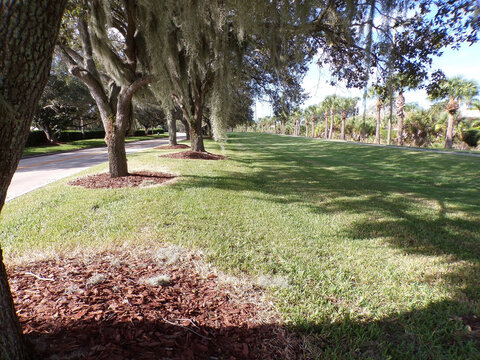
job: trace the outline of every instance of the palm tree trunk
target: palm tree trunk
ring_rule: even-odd
[[[333,131],[334,115],[334,111],[332,107],[331,112],[331,119],[329,133],[329,139],[332,139],[333,137]]]
[[[397,114],[398,122],[398,137],[397,139],[398,145],[402,146],[403,144],[403,131],[405,114],[404,110],[405,106],[405,99],[401,90],[396,101]]]
[[[448,119],[446,132],[445,143],[445,148],[450,150],[453,146],[453,133],[454,121],[455,115],[459,108],[459,104],[454,98],[450,98],[449,102],[447,103],[446,110],[448,114]]]
[[[379,98],[376,105],[377,111],[377,120],[376,127],[375,142],[376,144],[380,144],[380,140],[381,122],[381,109],[382,103],[380,99]]]
[[[445,149],[452,149],[453,145],[453,133],[454,117],[454,113],[453,115],[450,111],[448,114],[448,119],[446,132],[445,141]]]
[[[393,93],[392,91],[390,95],[389,114],[388,125],[387,144],[390,145],[391,143],[391,131],[392,127],[393,111]]]
[[[325,139],[328,139],[328,114],[327,110],[324,114],[325,120],[325,126],[324,135]]]
[[[341,129],[340,138],[341,140],[345,140],[345,126],[347,114],[347,111],[345,110],[343,110],[341,114]]]

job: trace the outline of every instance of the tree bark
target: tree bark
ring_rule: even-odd
[[[4,204],[7,190],[22,154],[26,142],[36,106],[48,79],[52,55],[62,15],[66,0],[61,0],[53,2],[48,0],[26,0],[22,1],[0,2],[0,161],[0,212]],[[24,340],[19,322],[16,315],[5,268],[3,264],[3,255],[0,248],[0,360],[23,360],[32,358]]]
[[[345,130],[346,114],[347,116],[346,112],[342,112],[341,119],[341,129],[340,138],[341,140],[345,140]]]
[[[205,152],[202,133],[202,124],[201,117],[199,121],[199,119],[194,119],[194,122],[189,124],[190,126],[190,135],[191,149],[192,151]]]
[[[177,141],[176,132],[177,131],[176,126],[176,119],[175,117],[176,113],[175,111],[171,111],[169,115],[168,114],[167,122],[169,138],[169,145],[171,146],[175,146],[177,145]]]
[[[315,120],[313,117],[311,121],[312,125],[312,138],[316,137],[315,136]]]
[[[454,114],[453,114],[450,112],[448,112],[448,119],[446,132],[445,141],[445,149],[452,149],[453,145],[453,136],[454,118]]]
[[[325,126],[324,135],[325,139],[328,139],[328,112],[327,110],[324,114],[325,120]]]
[[[376,125],[375,142],[376,144],[380,144],[380,140],[381,122],[381,108],[382,104],[380,99],[379,98],[376,105],[377,113],[377,121]]]
[[[55,137],[55,132],[48,126],[42,126],[42,129],[47,139],[50,144],[56,144],[57,142],[56,135]]]
[[[398,124],[398,145],[403,145],[403,131],[405,114],[404,110],[405,106],[405,99],[401,90],[396,101],[397,112]]]
[[[111,134],[107,141],[107,145],[109,165],[109,172],[111,177],[114,178],[128,175],[128,170],[126,154],[124,143],[125,141],[125,133],[122,134],[121,131],[116,131]]]
[[[180,120],[184,126],[186,135],[186,140],[190,140],[190,127],[189,123],[185,118],[183,115],[182,118]]]
[[[388,129],[387,140],[387,144],[390,145],[391,143],[391,131],[392,127],[393,111],[393,92],[391,92],[389,102],[390,100],[389,111]]]

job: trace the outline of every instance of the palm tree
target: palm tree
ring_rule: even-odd
[[[316,121],[321,111],[321,106],[319,105],[311,105],[305,109],[304,115],[306,119],[310,119],[311,129],[311,136],[315,138],[315,131]]]
[[[341,117],[341,127],[340,138],[341,140],[345,140],[345,128],[346,118],[350,115],[354,113],[355,111],[356,106],[359,99],[358,97],[341,97],[339,98],[338,99],[338,105],[341,110],[342,110],[340,115]]]
[[[479,90],[477,83],[472,80],[466,80],[461,77],[453,77],[455,78],[446,79],[440,82],[436,90],[433,94],[429,94],[432,100],[449,100],[445,108],[448,114],[448,119],[445,140],[445,149],[451,149],[453,145],[453,134],[455,117],[462,101],[465,100],[469,101],[478,94]]]
[[[338,95],[330,95],[326,97],[322,103],[324,109],[328,109],[330,113],[330,128],[328,132],[328,138],[331,139],[333,138],[333,128],[335,117],[336,108],[337,110],[339,107],[339,97],[336,96]]]
[[[398,131],[397,144],[401,146],[403,145],[403,130],[405,114],[405,99],[403,95],[403,90],[400,90],[399,94],[396,100],[396,112],[398,120]]]
[[[296,109],[292,112],[291,116],[294,120],[294,135],[296,136],[300,136],[300,127],[302,115],[303,114],[301,110],[300,109]]]
[[[328,116],[330,105],[325,100],[319,105],[318,106],[318,112],[319,114],[323,114],[325,123],[324,126],[324,138],[327,139],[328,137]]]
[[[381,111],[383,107],[383,103],[380,97],[377,100],[376,104],[377,116],[376,130],[375,139],[375,143],[380,144],[380,140],[381,120]]]

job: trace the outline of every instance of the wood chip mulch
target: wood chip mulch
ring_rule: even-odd
[[[196,272],[191,258],[182,259],[180,266],[161,262],[152,258],[151,254],[133,257],[118,253],[104,253],[86,258],[78,257],[65,259],[45,260],[7,268],[17,311],[25,333],[34,347],[39,359],[205,359],[304,359],[300,337],[288,331],[280,324],[262,324],[257,319],[261,310],[260,305],[244,299],[235,299],[224,285],[220,286],[214,272],[203,276]],[[170,279],[166,284],[149,284],[144,280],[160,274]]]
[[[188,159],[209,160],[223,160],[227,158],[226,156],[219,155],[206,152],[186,151],[182,151],[184,152],[173,153],[161,155],[159,155],[159,157],[163,157],[179,159]]]
[[[141,171],[141,172],[130,173],[128,176],[113,178],[112,179],[108,173],[97,174],[84,177],[78,178],[68,183],[69,185],[76,186],[80,186],[91,189],[109,189],[130,187],[147,186],[161,184],[173,179],[177,176],[165,173]]]
[[[175,145],[163,145],[153,148],[155,149],[162,150],[179,149],[185,149],[190,148],[190,146],[183,144],[179,144]]]

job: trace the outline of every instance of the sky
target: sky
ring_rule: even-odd
[[[468,80],[475,80],[480,86],[480,42],[469,46],[465,44],[458,50],[446,49],[441,57],[437,57],[433,59],[432,70],[441,69],[447,77],[460,76]],[[319,104],[327,95],[334,94],[341,96],[362,96],[363,90],[355,89],[347,89],[345,85],[341,83],[334,87],[329,85],[330,75],[327,69],[320,69],[314,62],[310,67],[303,81],[303,87],[309,97],[301,107],[304,108],[314,104]],[[428,108],[431,103],[427,98],[427,93],[423,90],[405,92],[404,95],[407,103],[417,103],[424,108]],[[257,102],[255,109],[255,119],[272,115],[271,107],[268,102]],[[366,106],[370,107],[374,106],[375,100],[371,100]]]

